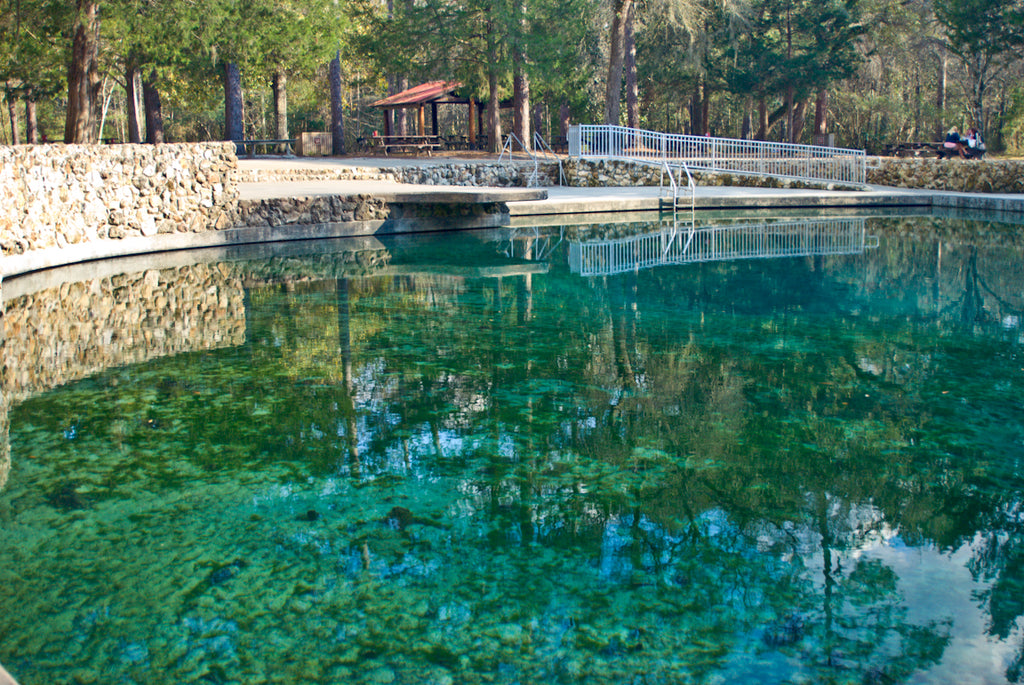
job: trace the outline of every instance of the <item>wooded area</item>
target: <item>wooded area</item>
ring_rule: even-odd
[[[568,123],[614,123],[672,132],[799,142],[827,141],[875,152],[898,142],[941,140],[949,126],[982,129],[990,151],[1019,153],[1024,143],[1024,0],[567,0],[37,0],[0,0],[0,75],[6,107],[0,142],[148,142],[229,139],[288,139],[303,131],[330,131],[336,155],[384,128],[383,112],[368,107],[373,101],[423,81],[445,79],[464,83],[462,95],[486,107],[484,134],[493,148],[510,130],[527,143],[537,130],[548,140],[564,134]],[[443,134],[464,133],[466,112],[454,107],[443,115]],[[400,109],[388,128],[401,135],[409,125]]]

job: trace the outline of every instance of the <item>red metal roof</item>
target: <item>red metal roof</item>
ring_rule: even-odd
[[[464,84],[454,81],[434,81],[419,85],[377,101],[372,104],[373,107],[388,108],[393,108],[411,106],[438,100],[454,91]]]

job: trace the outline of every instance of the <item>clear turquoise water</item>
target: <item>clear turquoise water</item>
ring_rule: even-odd
[[[460,235],[307,247],[320,255],[214,261],[69,283],[6,301],[4,390],[11,464],[0,497],[0,661],[25,685],[40,683],[288,682],[387,683],[1019,683],[1024,665],[1024,328],[1024,241],[1017,226],[924,218],[866,220],[867,245],[851,254],[715,261],[584,277],[569,268],[570,245],[650,231],[657,226],[603,226]]]

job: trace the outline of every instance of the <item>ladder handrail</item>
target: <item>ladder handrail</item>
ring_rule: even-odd
[[[531,156],[533,156],[529,151],[524,143],[518,138],[514,132],[510,132],[506,137],[505,142],[499,155],[499,162],[501,161],[506,151],[508,151],[510,163],[512,160],[512,142],[514,141],[519,144],[522,150]]]
[[[663,160],[660,166],[661,172],[659,178],[659,187],[662,187],[663,179],[667,172],[671,184],[673,203],[673,212],[675,213],[678,208],[678,200],[679,186],[672,170],[672,166],[681,167],[687,176],[687,185],[690,195],[690,201],[691,224],[695,215],[695,205],[696,183],[688,167],[685,162],[680,162],[670,165],[667,160]],[[640,160],[637,160],[641,163],[651,163]]]
[[[507,150],[509,164],[513,164],[512,153],[513,142],[518,144],[522,151],[526,153],[533,162],[533,170],[527,182],[527,186],[539,185],[539,168],[540,158],[535,151],[538,147],[542,150],[546,149],[550,154],[556,158],[558,164],[559,176],[559,185],[568,185],[564,172],[561,158],[550,148],[539,132],[534,131],[534,150],[529,149],[518,137],[513,131],[506,136],[498,161],[502,161]]]
[[[535,149],[539,148],[546,151],[556,158],[559,170],[559,185],[568,185],[564,173],[562,161],[561,157],[556,154],[541,135],[539,131],[534,131],[534,147]]]
[[[533,163],[533,170],[527,181],[528,188],[539,182],[539,163],[537,158],[518,137],[514,132],[510,132],[507,137],[499,157],[500,163],[507,149],[509,157],[509,164],[512,164],[512,145],[513,141],[519,144],[521,150],[528,154]]]

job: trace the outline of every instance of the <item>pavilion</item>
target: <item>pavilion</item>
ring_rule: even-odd
[[[426,128],[426,107],[430,105],[432,125],[430,135],[439,136],[438,113],[438,106],[444,104],[468,105],[469,110],[467,138],[470,147],[475,146],[477,139],[477,131],[481,129],[483,108],[472,98],[460,97],[454,94],[463,84],[456,81],[433,81],[424,83],[374,102],[371,106],[384,110],[384,137],[389,138],[395,134],[392,130],[393,111],[399,109],[414,109],[416,113],[417,131],[419,136],[428,135]]]

